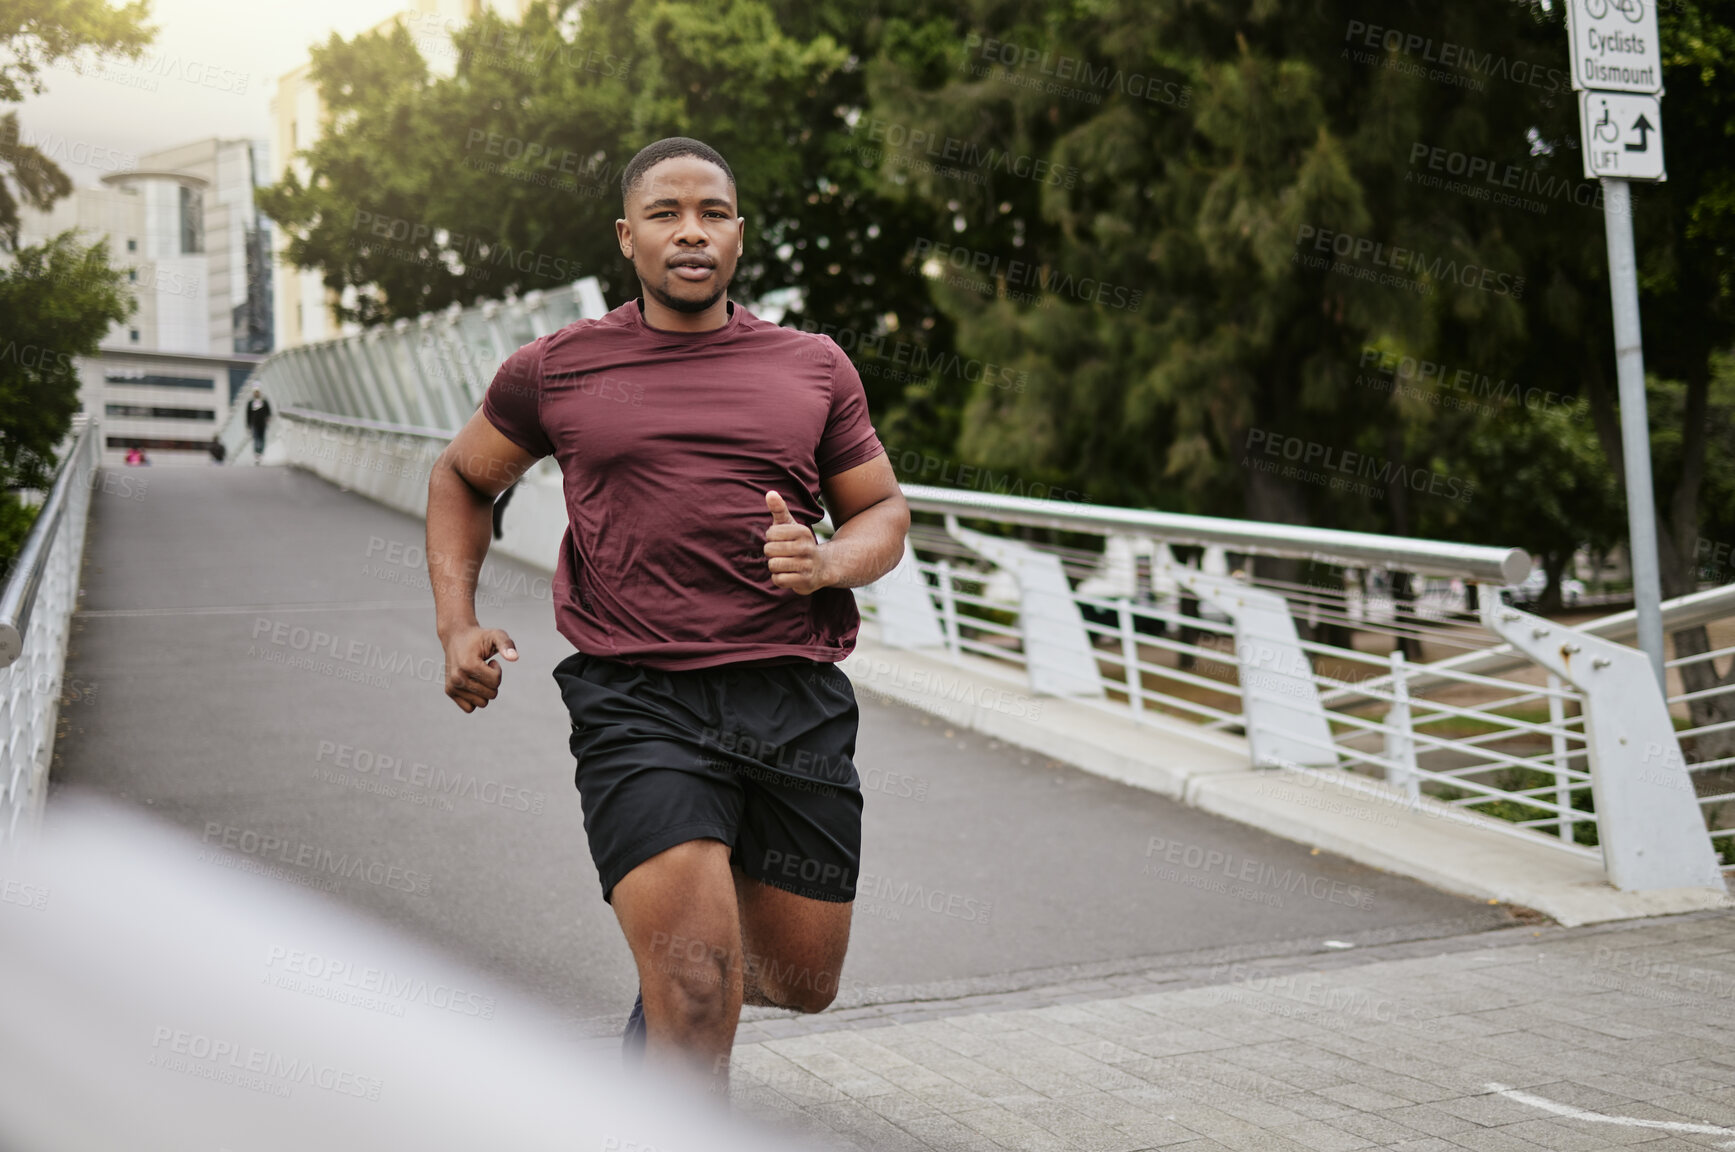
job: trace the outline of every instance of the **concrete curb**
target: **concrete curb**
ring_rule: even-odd
[[[953,660],[943,652],[892,649],[859,635],[854,653],[840,665],[860,692],[916,707],[954,723],[1115,781],[1162,794],[1205,811],[1460,895],[1531,907],[1567,926],[1734,907],[1728,892],[1695,888],[1623,893],[1608,884],[1600,858],[1566,852],[1536,836],[1510,832],[1463,811],[1438,803],[1415,805],[1371,780],[1323,776],[1283,769],[1252,769],[1244,739],[1199,728],[1184,721],[1151,716],[1146,723],[1072,699],[1033,696],[1026,684],[993,660],[966,655]]]

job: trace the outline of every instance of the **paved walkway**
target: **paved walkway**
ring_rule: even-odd
[[[595,886],[567,745],[570,726],[548,670],[572,648],[554,629],[545,573],[491,559],[482,579],[481,619],[508,628],[523,654],[491,708],[467,717],[444,699],[418,521],[297,470],[214,468],[153,472],[148,492],[132,498],[98,489],[67,676],[80,695],[64,709],[53,780],[134,805],[186,830],[201,847],[252,860],[451,951],[551,1003],[575,1030],[614,1043],[637,985],[621,932]],[[1330,939],[1364,942],[1443,937],[1511,924],[1510,910],[1450,895],[1057,763],[862,692],[863,725],[858,750],[866,801],[861,887],[840,1006],[948,998],[1154,969],[1176,954],[1236,946],[1250,955],[1288,955]],[[298,864],[306,856],[361,859],[414,883],[367,883]]]
[[[1735,1147],[1735,915],[1705,914],[1587,928],[1519,927],[1450,940],[1328,951],[1286,961],[1238,961],[1230,951],[1141,976],[1077,982],[1002,996],[873,1008],[758,1023],[745,1031],[735,1059],[735,1096],[743,1111],[805,1132],[820,1146],[877,1150],[976,1149],[1203,1152],[1348,1152],[1359,1149],[1591,1152],[1643,1144],[1647,1150]]]

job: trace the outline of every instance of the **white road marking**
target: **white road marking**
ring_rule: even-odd
[[[1583,1110],[1524,1092],[1496,1083],[1487,1083],[1485,1089],[1517,1102],[1531,1106],[1565,1118],[1630,1127],[1666,1130],[1676,1132],[1728,1136],[1735,1136],[1735,1129],[1713,1125],[1613,1116]],[[1735,1140],[1718,1146],[1722,1148],[1735,1148]]]

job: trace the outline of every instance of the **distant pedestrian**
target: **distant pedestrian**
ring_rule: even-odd
[[[222,464],[226,457],[226,447],[223,443],[220,436],[213,436],[208,447],[210,453],[215,463]]]
[[[272,414],[271,406],[263,396],[260,387],[255,385],[247,409],[247,423],[252,433],[256,460],[263,454],[267,424]]]
[[[150,463],[141,447],[135,445],[128,450],[125,461],[128,466],[144,466]]]

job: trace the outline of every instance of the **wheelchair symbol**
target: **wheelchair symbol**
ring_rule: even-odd
[[[1605,100],[1602,104],[1602,118],[1593,127],[1595,135],[1598,139],[1608,143],[1615,143],[1620,138],[1620,129],[1612,121],[1608,105]]]

